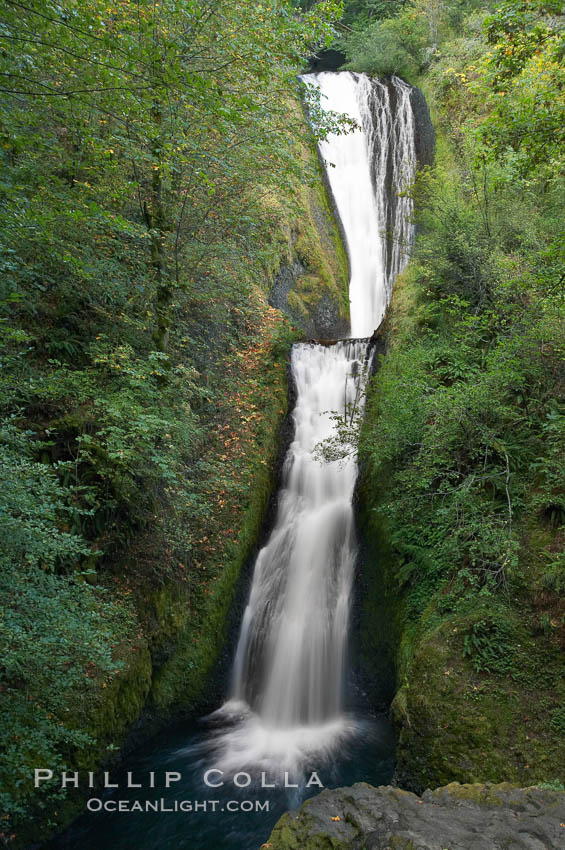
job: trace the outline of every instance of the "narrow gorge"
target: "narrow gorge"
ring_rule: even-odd
[[[323,458],[324,441],[335,439],[336,424],[358,422],[364,406],[365,388],[374,355],[373,335],[382,321],[396,277],[408,261],[414,234],[409,188],[416,172],[416,132],[412,100],[415,90],[397,78],[382,82],[359,74],[327,72],[303,76],[305,84],[319,88],[322,108],[351,116],[357,129],[345,135],[331,135],[318,146],[349,255],[351,332],[345,340],[295,343],[289,370],[296,400],[292,416],[292,438],[284,461],[273,529],[254,563],[252,583],[237,642],[227,702],[187,736],[186,727],[166,733],[162,749],[152,746],[125,759],[130,776],[143,771],[143,765],[180,772],[183,780],[167,791],[167,803],[217,794],[224,812],[231,798],[248,800],[252,793],[270,803],[268,811],[227,813],[192,812],[191,833],[199,836],[198,849],[259,846],[283,810],[324,787],[368,779],[380,785],[390,780],[393,766],[393,737],[386,715],[376,713],[354,683],[349,638],[353,588],[358,557],[353,499],[357,471],[354,444],[342,444],[338,460]],[[147,833],[143,814],[118,815],[99,812],[82,818],[69,835],[67,847],[79,840],[82,847],[96,849],[111,838],[115,850],[156,846],[195,847],[194,838],[187,837],[183,813],[152,819]],[[214,779],[214,788],[202,783],[207,770]]]
[[[0,6],[0,735],[0,845],[11,850],[259,850],[555,850],[563,845],[565,780],[565,254],[565,30],[558,0],[393,0],[135,0],[5,0]]]

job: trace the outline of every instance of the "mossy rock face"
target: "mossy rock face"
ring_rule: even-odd
[[[536,646],[529,657],[519,658],[520,669],[506,674],[477,672],[463,653],[461,633],[465,629],[454,619],[433,633],[422,636],[412,650],[412,657],[403,669],[403,679],[393,703],[393,715],[398,731],[396,781],[419,792],[427,787],[458,781],[467,783],[508,780],[516,784],[563,780],[564,738],[551,729],[549,706],[556,704],[555,689],[561,687],[555,680],[556,660],[545,656]],[[538,687],[528,681],[529,676],[538,674],[540,680]]]
[[[374,705],[382,704],[381,684],[388,674],[393,683],[392,713],[398,737],[396,783],[417,792],[456,781],[465,783],[510,781],[520,786],[543,782],[563,782],[565,765],[563,649],[564,632],[563,603],[543,582],[547,551],[558,551],[562,544],[558,531],[540,522],[539,515],[525,508],[514,520],[520,538],[517,562],[509,576],[507,593],[472,585],[453,594],[447,565],[443,564],[442,578],[433,579],[438,570],[432,545],[407,580],[402,574],[409,559],[399,543],[398,530],[386,506],[396,503],[400,491],[395,480],[398,462],[373,463],[372,442],[383,434],[383,411],[396,384],[381,372],[370,389],[361,438],[358,498],[364,553],[361,571],[359,654]],[[403,367],[412,346],[417,347],[422,319],[420,285],[412,265],[397,280],[383,331],[386,345],[383,370]],[[453,574],[463,566],[455,561]]]
[[[313,143],[311,148],[303,151],[304,158],[310,160],[320,179],[313,185],[306,184],[295,187],[295,194],[299,198],[302,214],[292,225],[281,218],[281,230],[287,240],[286,257],[274,275],[269,297],[270,304],[288,315],[306,338],[337,339],[349,336],[349,283],[348,262],[335,212],[324,185],[324,177],[317,161],[317,155]]]
[[[508,783],[496,785],[483,784],[461,785],[454,783],[419,796],[389,786],[373,787],[363,782],[348,788],[328,790],[309,800],[296,812],[286,813],[279,821],[265,846],[277,850],[471,850],[507,850],[511,847],[517,850],[542,850],[561,847],[565,832],[565,792],[557,792],[534,787],[518,788]]]

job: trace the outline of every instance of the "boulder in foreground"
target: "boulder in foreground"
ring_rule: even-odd
[[[274,850],[555,850],[565,847],[565,792],[549,790],[537,787],[519,788],[509,784],[451,784],[433,791],[428,790],[420,797],[392,786],[373,787],[365,783],[357,783],[351,787],[325,791],[304,803],[298,811],[287,813],[280,818],[266,846]]]

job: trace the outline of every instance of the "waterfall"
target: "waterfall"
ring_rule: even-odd
[[[333,411],[344,416],[360,400],[368,346],[362,342],[339,342],[330,347],[313,344],[295,345],[292,354],[292,372],[296,383],[297,401],[293,414],[294,438],[286,457],[274,531],[257,558],[254,581],[244,618],[234,669],[234,697],[248,702],[270,726],[280,727],[320,723],[338,716],[342,706],[342,691],[349,604],[355,551],[352,500],[355,477],[355,463],[352,455],[344,460],[321,463],[314,455],[317,444],[334,433]]]
[[[361,410],[370,356],[369,338],[382,320],[396,275],[404,267],[413,237],[410,198],[401,194],[413,177],[415,165],[414,126],[409,87],[398,78],[383,83],[349,72],[307,75],[306,82],[319,87],[325,108],[347,113],[357,121],[358,129],[345,136],[331,136],[320,144],[320,153],[328,165],[328,178],[347,243],[350,265],[351,339],[328,345],[304,343],[293,346],[291,365],[297,399],[293,413],[294,437],[286,456],[274,528],[256,560],[250,594],[242,622],[233,669],[231,698],[214,716],[221,724],[216,740],[216,762],[226,771],[238,771],[252,764],[282,770],[301,768],[309,756],[330,753],[340,739],[358,729],[357,721],[345,712],[344,692],[349,614],[356,550],[352,502],[356,473],[354,446],[344,459],[320,461],[316,447],[335,432],[334,416],[350,417]]]
[[[369,337],[380,324],[391,296],[394,280],[406,265],[413,240],[412,201],[404,192],[413,182],[416,164],[414,117],[411,102],[411,87],[395,76],[387,82],[348,72],[336,73],[324,72],[303,77],[307,84],[320,88],[323,108],[348,114],[357,121],[358,130],[347,135],[331,136],[319,145],[321,155],[326,164],[326,171],[345,236],[350,266],[351,333],[353,337]]]

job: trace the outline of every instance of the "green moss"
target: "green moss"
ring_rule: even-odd
[[[154,671],[148,703],[155,721],[161,726],[173,713],[196,711],[205,696],[221,650],[227,637],[227,630],[241,572],[258,540],[271,494],[275,485],[275,472],[280,443],[280,429],[287,412],[287,361],[294,336],[290,334],[281,344],[277,343],[261,366],[262,375],[269,387],[268,400],[262,402],[261,419],[255,440],[250,446],[246,462],[252,471],[245,497],[245,507],[238,505],[237,534],[234,540],[215,556],[211,564],[211,576],[196,600],[185,584],[166,585],[153,592],[145,613],[146,620],[153,617],[158,625],[152,644],[153,655],[157,658],[163,653],[167,655]],[[223,521],[231,524],[233,515],[229,514]],[[217,535],[222,533],[221,525],[214,530]],[[166,651],[172,642],[173,651]]]
[[[350,845],[350,841],[343,841],[333,836],[320,832],[312,832],[312,825],[307,815],[301,814],[300,823],[296,825],[290,814],[285,814],[280,819],[274,829],[267,844],[262,846],[278,850],[346,850]]]
[[[211,586],[206,607],[195,616],[187,616],[177,637],[175,652],[159,669],[155,675],[152,683],[150,699],[161,720],[176,709],[193,709],[204,694],[219,654],[225,641],[230,609],[233,603],[240,574],[259,536],[269,498],[274,484],[272,469],[278,448],[278,422],[273,425],[273,443],[266,448],[267,465],[256,475],[250,501],[239,536],[237,548],[231,561],[224,566],[220,574]]]
[[[277,237],[281,246],[280,265],[272,268],[273,279],[281,266],[299,263],[305,272],[297,276],[288,298],[289,315],[300,325],[307,326],[319,304],[330,304],[335,315],[345,321],[349,319],[349,277],[348,260],[334,212],[325,187],[324,178],[313,139],[309,145],[303,145],[301,153],[311,173],[311,181],[292,185],[294,204],[291,210],[281,201],[270,206],[275,208],[278,220]],[[296,217],[296,209],[301,211]]]
[[[81,721],[96,741],[96,746],[78,754],[77,763],[81,769],[94,769],[99,761],[121,740],[138,718],[144,705],[151,683],[152,666],[150,653],[145,641],[128,648],[128,658],[124,660],[124,669],[105,687],[101,683],[92,709],[85,711]]]
[[[308,313],[326,294],[335,305],[341,318],[349,318],[348,273],[348,264],[342,240],[320,175],[320,180],[318,185],[303,187],[303,202],[308,214],[300,218],[294,249],[294,254],[307,270],[307,274],[298,279],[296,294],[303,302]]]
[[[360,523],[363,529],[367,548],[365,553],[362,580],[361,622],[357,637],[357,653],[366,674],[366,682],[373,699],[377,702],[393,698],[397,650],[402,634],[401,609],[398,604],[397,591],[391,573],[385,568],[391,557],[385,530],[370,506],[371,500],[366,466],[361,464],[359,488]]]
[[[384,363],[396,380],[387,382],[382,372],[370,391],[360,443],[360,496],[361,522],[367,546],[360,641],[362,659],[370,681],[379,681],[384,669],[394,670],[395,694],[392,709],[398,736],[398,781],[418,790],[456,782],[509,781],[518,785],[562,780],[565,751],[563,737],[557,728],[565,694],[562,672],[562,605],[546,583],[548,557],[562,548],[562,538],[526,499],[514,516],[514,527],[519,543],[519,554],[508,576],[507,594],[472,584],[453,589],[459,563],[455,562],[438,567],[433,540],[424,553],[416,546],[409,550],[393,524],[388,506],[402,498],[397,477],[406,459],[401,456],[374,464],[373,442],[395,439],[384,430],[383,409],[405,417],[407,429],[415,426],[411,407],[408,415],[397,392],[410,393],[410,374],[405,369],[424,357],[426,393],[434,389],[433,360],[424,347],[435,333],[449,340],[449,327],[429,298],[424,297],[415,262],[397,280],[385,326],[387,352]],[[414,435],[414,443],[431,420],[424,413],[421,430]],[[414,474],[427,475],[427,468],[418,468]],[[404,490],[411,479],[402,478]],[[535,451],[544,451],[540,441]],[[376,687],[372,698],[380,697]]]
[[[389,850],[416,850],[416,846],[414,844],[412,840],[404,838],[400,836],[396,836],[392,835],[389,841]]]
[[[491,807],[499,807],[503,805],[512,805],[512,799],[510,795],[512,791],[518,790],[516,786],[508,782],[494,785],[487,783],[463,784],[454,782],[433,792],[434,797],[440,800],[446,796],[456,800],[467,801],[479,805]]]
[[[476,675],[462,657],[460,643],[451,637],[458,631],[457,620],[451,620],[434,633],[423,635],[414,647],[410,661],[403,671],[408,683],[399,688],[393,704],[394,718],[399,729],[398,756],[399,775],[412,786],[421,789],[454,782],[474,783],[482,781],[499,782],[507,780],[523,786],[561,773],[563,748],[547,726],[548,714],[540,710],[540,697],[545,690],[523,684],[514,677],[485,673]],[[537,667],[544,659],[536,653],[528,666]],[[548,683],[550,695],[556,683],[550,679]],[[521,658],[521,664],[526,665],[528,660]]]

